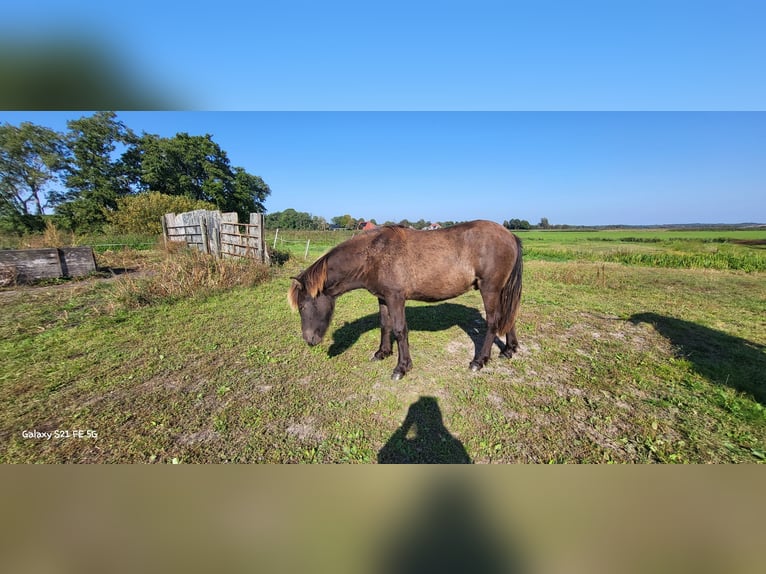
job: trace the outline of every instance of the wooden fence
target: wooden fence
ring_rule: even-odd
[[[264,239],[263,213],[251,213],[249,224],[239,223],[237,213],[223,213],[216,211],[198,210],[179,214],[166,214],[162,219],[164,241],[184,242],[189,246],[218,257],[244,257],[251,258],[268,263],[269,258]]]

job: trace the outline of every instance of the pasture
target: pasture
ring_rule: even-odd
[[[96,253],[99,266],[136,270],[106,279],[0,290],[0,463],[48,462],[205,463],[232,462],[348,463],[388,462],[691,463],[762,462],[766,457],[766,256],[764,231],[621,231],[519,233],[524,241],[524,288],[517,328],[521,350],[510,360],[500,358],[495,344],[490,364],[477,374],[467,368],[484,333],[478,291],[438,304],[406,303],[414,368],[401,382],[390,379],[395,357],[377,363],[369,360],[379,343],[377,301],[369,292],[355,291],[339,297],[330,330],[321,345],[309,347],[302,341],[299,316],[286,305],[289,278],[320,254],[311,250],[307,261],[298,235],[291,260],[249,284],[145,298],[125,295],[128,286],[175,272],[161,263],[169,256],[158,250]],[[311,243],[326,250],[337,235],[314,236]]]

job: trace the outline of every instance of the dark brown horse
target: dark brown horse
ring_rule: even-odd
[[[392,355],[391,333],[397,341],[399,356],[392,378],[398,381],[412,366],[408,343],[408,330],[405,318],[405,300],[436,302],[459,296],[472,288],[479,290],[483,300],[488,326],[485,341],[469,365],[472,371],[480,370],[489,360],[495,334],[506,337],[506,346],[501,355],[509,358],[518,347],[515,324],[520,302],[522,283],[522,264],[521,241],[514,235],[496,223],[478,220],[432,231],[418,231],[398,226],[387,226],[360,234],[338,245],[293,279],[288,295],[289,304],[300,312],[303,337],[309,345],[316,345],[324,337],[332,317],[336,297],[354,289],[364,288],[377,297],[380,305],[381,342],[372,359],[380,360]]]

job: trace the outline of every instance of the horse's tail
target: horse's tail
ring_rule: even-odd
[[[504,335],[514,328],[519,310],[522,290],[523,261],[522,252],[522,242],[514,233],[512,235],[516,243],[516,258],[509,278],[500,295],[500,306],[502,314],[502,321],[498,330],[499,335]]]

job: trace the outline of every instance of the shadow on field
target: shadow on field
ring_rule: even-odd
[[[476,484],[459,477],[441,475],[428,485],[405,515],[397,518],[391,534],[381,547],[377,559],[377,573],[382,574],[436,573],[445,574],[459,573],[492,574],[519,574],[525,570],[518,543],[513,540],[513,534],[492,519]]]
[[[632,324],[645,323],[650,324],[679,350],[679,355],[691,362],[697,372],[712,382],[729,387],[751,395],[762,405],[766,405],[766,346],[687,321],[654,313],[648,312],[632,315],[629,320]]]
[[[486,330],[486,323],[480,312],[476,308],[454,303],[442,303],[426,306],[406,307],[405,311],[407,324],[410,331],[422,331],[433,332],[445,330],[457,325],[470,337],[474,344],[474,355],[480,350]],[[333,332],[333,342],[328,351],[330,357],[338,356],[354,345],[363,333],[381,328],[379,314],[374,313],[345,324]],[[505,344],[496,337],[495,342],[502,352],[505,348]]]
[[[435,398],[426,396],[420,398],[410,406],[404,421],[378,453],[378,463],[423,464],[468,464],[472,462],[461,442],[450,434],[443,423],[442,414]]]

